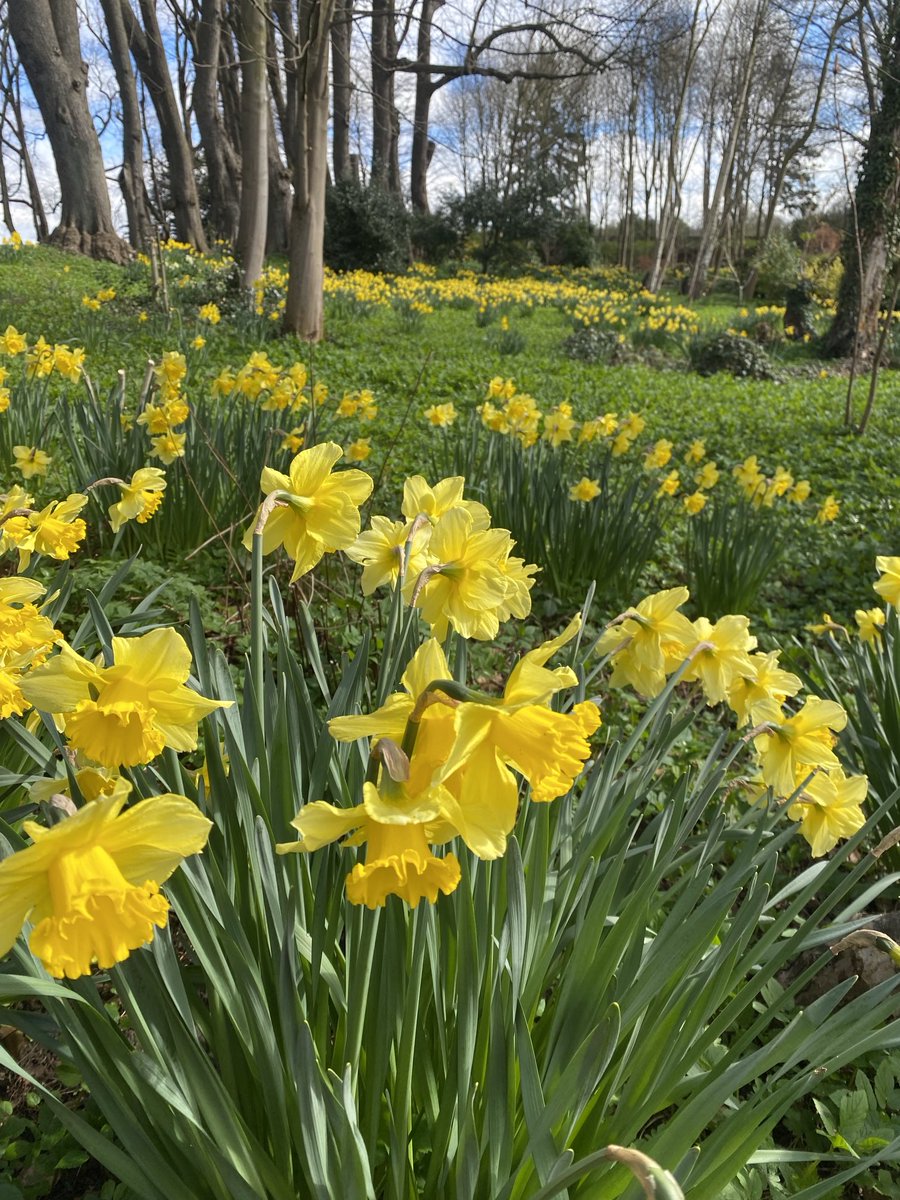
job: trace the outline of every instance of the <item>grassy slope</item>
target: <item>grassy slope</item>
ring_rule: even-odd
[[[875,417],[865,440],[839,431],[847,380],[836,373],[820,379],[819,366],[804,350],[791,349],[793,375],[781,384],[736,381],[725,375],[705,380],[681,368],[661,370],[643,365],[609,367],[573,362],[561,350],[569,328],[563,313],[544,309],[511,321],[528,341],[522,354],[503,355],[495,348],[496,326],[477,328],[472,309],[442,308],[411,332],[391,310],[378,310],[363,318],[331,315],[326,343],[313,349],[273,337],[264,346],[275,362],[303,358],[338,396],[346,389],[372,388],[381,409],[373,427],[347,426],[347,442],[359,433],[372,435],[375,468],[388,440],[400,433],[387,482],[410,470],[430,470],[436,434],[420,420],[427,404],[452,399],[461,410],[472,409],[482,400],[486,382],[493,375],[513,376],[520,390],[532,392],[544,409],[566,399],[581,417],[609,410],[640,410],[648,420],[647,435],[682,442],[697,436],[705,438],[711,456],[727,467],[755,452],[766,470],[782,462],[799,477],[809,477],[818,499],[833,491],[843,504],[836,526],[816,536],[767,593],[758,618],[777,627],[795,625],[829,607],[846,618],[858,604],[871,602],[872,555],[900,550],[900,387],[896,371],[883,373]],[[139,323],[137,314],[148,305],[144,277],[42,248],[0,258],[0,330],[10,321],[31,336],[86,345],[90,374],[102,384],[110,383],[122,365],[135,388],[147,355],[186,346],[198,328],[192,310]],[[202,353],[192,352],[191,386],[213,377],[224,365],[238,366],[261,343],[224,324],[204,331],[209,343]],[[116,286],[118,298],[98,315],[81,306],[81,296],[104,286]],[[718,301],[703,312],[704,321],[727,321],[729,310]],[[668,584],[667,571],[675,569],[663,551],[656,582]],[[421,375],[408,420],[402,419]],[[865,380],[858,390],[858,404],[864,400]]]

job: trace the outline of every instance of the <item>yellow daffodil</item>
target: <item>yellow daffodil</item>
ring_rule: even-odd
[[[165,474],[161,468],[145,467],[136,471],[128,483],[120,483],[121,499],[108,508],[112,530],[116,532],[128,521],[134,519],[139,523],[145,523],[151,519],[161,505],[166,484]]]
[[[331,735],[342,742],[370,736],[373,742],[398,745],[405,737],[408,723],[419,706],[415,743],[408,761],[408,779],[398,783],[383,769],[379,784],[365,783],[362,804],[352,809],[339,809],[323,802],[307,804],[292,824],[301,835],[301,841],[277,846],[279,853],[312,851],[339,838],[347,838],[347,844],[367,843],[366,864],[358,864],[347,878],[347,894],[351,902],[375,907],[383,904],[389,894],[397,894],[414,907],[422,897],[434,903],[439,891],[450,893],[459,882],[459,865],[454,855],[436,858],[427,845],[448,826],[445,817],[453,797],[434,777],[438,768],[445,762],[453,746],[455,710],[451,702],[436,693],[434,704],[420,705],[432,683],[450,680],[449,668],[439,643],[431,638],[421,646],[403,673],[403,692],[392,694],[381,708],[369,715],[338,717],[328,722]],[[383,758],[382,750],[373,751]]]
[[[757,456],[753,455],[746,458],[743,463],[733,469],[733,474],[747,498],[754,498],[765,490],[765,478],[758,464]]]
[[[808,498],[811,492],[811,486],[808,480],[799,480],[787,494],[788,501],[799,505],[805,502]]]
[[[348,875],[346,881],[347,896],[351,903],[363,904],[372,909],[383,906],[389,895],[397,895],[414,909],[422,898],[434,904],[439,893],[450,894],[459,883],[461,872],[457,857],[451,853],[442,858],[436,857],[429,848],[426,825],[422,822],[387,823],[374,820],[367,814],[367,807],[379,799],[376,786],[368,781],[364,786],[365,802],[351,809],[339,809],[322,801],[306,805],[291,823],[300,833],[300,841],[276,845],[277,853],[310,852],[339,839],[350,845],[366,844],[366,863],[358,863]]]
[[[498,376],[491,379],[488,386],[487,396],[489,399],[498,398],[505,400],[510,399],[515,393],[515,385],[512,379],[504,379]]]
[[[644,461],[644,466],[645,470],[650,470],[659,469],[666,466],[670,460],[672,455],[673,443],[667,439],[662,439],[658,440],[646,455]]]
[[[895,608],[900,608],[900,556],[877,556],[876,561],[876,567],[880,574],[880,577],[873,586],[876,593]]]
[[[34,498],[19,485],[15,483],[7,492],[0,494],[0,517],[7,517],[17,509],[29,509],[33,507]],[[0,527],[0,535],[5,527],[5,521]]]
[[[42,663],[62,636],[33,604],[44,592],[43,586],[34,580],[19,578],[0,579],[0,718],[23,714],[29,706],[21,690],[21,684],[28,671]]]
[[[369,530],[361,533],[345,552],[350,559],[363,565],[362,582],[363,593],[368,596],[379,586],[396,583],[405,564],[405,577],[417,578],[428,564],[427,549],[432,529],[430,523],[396,522],[382,516],[373,516]]]
[[[521,561],[509,558],[514,544],[507,530],[478,529],[470,510],[454,508],[440,517],[433,531],[428,551],[433,564],[427,568],[428,578],[424,585],[412,578],[407,584],[407,595],[421,609],[423,617],[432,627],[432,635],[442,639],[451,626],[464,637],[486,640],[496,636],[500,623],[512,614],[523,617],[530,611],[530,588],[533,581],[527,578],[528,570]],[[510,562],[516,568],[511,574],[508,569]]]
[[[166,465],[171,465],[177,458],[186,456],[186,433],[169,431],[151,439],[152,455],[158,458]]]
[[[709,461],[704,464],[702,468],[696,472],[694,478],[698,489],[707,491],[712,489],[718,482],[720,478],[720,473],[715,462]]]
[[[828,613],[823,613],[821,623],[810,623],[804,626],[805,629],[817,635],[821,635],[825,633],[842,632],[846,634],[847,631],[845,627],[835,622]]]
[[[358,405],[358,416],[361,421],[368,422],[374,421],[377,415],[378,411],[372,392],[367,389],[363,389],[359,394]]]
[[[796,695],[803,686],[799,677],[781,668],[778,662],[780,651],[774,651],[767,654],[757,653],[749,656],[752,672],[735,679],[728,690],[728,703],[738,717],[738,725],[750,722],[759,723],[758,708],[763,701],[773,701],[780,706],[787,697]]]
[[[179,752],[196,749],[198,722],[217,708],[229,706],[227,702],[211,700],[185,686],[190,673],[192,655],[184,639],[172,629],[158,629],[137,638],[112,638],[113,666],[100,667],[83,658],[64,643],[58,655],[29,674],[22,687],[27,700],[41,711],[60,715],[70,744],[94,762],[106,767],[133,766],[151,761],[167,746]]]
[[[30,949],[53,977],[75,979],[90,973],[93,964],[106,970],[152,939],[155,928],[165,927],[169,905],[158,889],[186,857],[202,851],[212,825],[191,802],[181,795],[165,794],[142,801],[122,812],[125,799],[122,795],[102,797],[48,829],[29,821],[23,827],[33,843],[0,861],[0,958],[8,952],[29,917],[33,926],[29,940]]]
[[[534,444],[537,439],[542,415],[533,397],[525,393],[516,393],[508,397],[503,408],[497,411],[491,404],[486,402],[481,409],[482,422],[489,428],[502,434],[514,437],[526,448]],[[569,430],[575,427],[573,422]]]
[[[819,509],[816,515],[816,523],[823,524],[834,521],[838,515],[840,510],[840,505],[833,495],[829,494],[825,499]]]
[[[869,645],[880,646],[882,639],[882,630],[885,623],[885,611],[880,608],[874,607],[868,610],[859,609],[855,611],[855,618],[861,640]]]
[[[288,368],[287,375],[297,392],[299,392],[306,386],[308,379],[308,372],[306,366],[301,362],[295,362]]]
[[[801,793],[788,809],[789,818],[801,822],[799,831],[809,844],[813,856],[818,857],[828,852],[842,839],[852,836],[865,824],[865,816],[861,807],[868,789],[868,781],[865,775],[847,777],[839,766],[827,772],[818,772],[805,784]]]
[[[780,497],[784,495],[794,484],[794,478],[792,474],[782,466],[778,465],[771,481],[770,486],[775,496]]]
[[[371,493],[373,482],[370,476],[358,470],[352,469],[334,473],[333,468],[343,454],[341,447],[333,443],[325,443],[302,451],[293,458],[287,475],[266,466],[261,473],[261,487],[264,494],[281,493],[282,507],[276,507],[269,515],[262,536],[263,554],[269,554],[282,545],[295,564],[291,582],[312,569],[326,553],[346,548],[354,542],[360,531],[359,507]],[[245,547],[252,548],[255,520],[243,538]]]
[[[230,395],[235,388],[236,384],[236,375],[229,369],[225,367],[213,381],[211,385],[211,391],[214,396],[225,396]]]
[[[707,502],[707,497],[702,491],[696,491],[683,497],[682,502],[685,510],[689,516],[693,517],[703,510]]]
[[[63,377],[71,381],[76,381],[80,379],[85,358],[85,351],[80,348],[71,349],[68,345],[54,345],[53,365],[56,371]]]
[[[455,803],[445,807],[447,818],[477,855],[489,859],[502,853],[516,816],[517,787],[508,767],[524,777],[530,784],[532,801],[547,802],[568,793],[590,754],[589,738],[601,723],[598,707],[590,700],[576,705],[569,714],[556,712],[548,706],[553,694],[576,683],[578,679],[568,667],[551,671],[544,666],[554,652],[574,636],[581,624],[577,617],[561,635],[526,655],[512,671],[500,700],[465,701],[457,708],[454,722],[455,740],[453,750],[437,777],[454,796]]]
[[[26,516],[11,517],[0,528],[0,549],[17,549],[19,556],[18,571],[27,570],[33,553],[47,555],[59,561],[65,561],[74,553],[86,535],[86,523],[77,515],[87,503],[87,496],[75,492],[62,501],[54,501],[38,512],[33,512]]]
[[[632,440],[636,439],[644,430],[646,426],[646,421],[641,415],[635,412],[629,412],[623,421],[620,428],[623,433]]]
[[[781,797],[790,796],[797,786],[814,767],[832,769],[840,765],[832,749],[835,740],[832,731],[841,731],[847,723],[847,713],[838,703],[811,696],[797,713],[787,716],[775,701],[761,701],[756,711],[757,723],[772,725],[771,731],[760,733],[755,740],[760,756],[764,781]]]
[[[53,460],[45,451],[32,447],[18,445],[13,447],[14,459],[13,465],[22,475],[26,479],[46,475],[49,467]]]
[[[611,436],[616,430],[618,423],[617,413],[607,413],[602,416],[590,419],[583,423],[579,432],[578,439],[578,445],[592,442],[598,438]]]
[[[544,430],[542,436],[554,447],[573,440],[573,431],[577,429],[577,424],[572,416],[572,407],[567,403],[561,403],[557,407],[547,414],[544,420]]]
[[[433,405],[424,411],[424,418],[432,425],[436,427],[449,427],[457,420],[457,411],[452,401],[446,403]]]
[[[12,325],[8,325],[2,335],[0,335],[0,352],[8,356],[13,357],[17,356],[23,353],[27,350],[27,338],[22,334]]]
[[[664,496],[672,496],[677,493],[680,483],[680,476],[678,470],[671,470],[660,484],[656,494],[657,498]]]
[[[452,674],[438,639],[432,638],[425,641],[416,652],[404,671],[401,681],[404,690],[390,695],[384,705],[372,714],[336,717],[328,722],[329,732],[337,741],[351,741],[367,737],[377,738],[388,737],[400,744],[403,739],[407,723],[419,699],[435,681],[452,679]],[[425,709],[421,722],[422,727],[428,726],[438,719],[443,721],[442,727],[448,754],[451,739],[447,728],[452,728],[453,714],[450,709],[432,705]],[[423,737],[420,729],[419,740]]]
[[[115,772],[107,769],[90,766],[72,766],[71,771],[77,791],[86,802],[92,802],[102,797],[119,796],[126,800],[132,791],[131,782]],[[52,778],[40,779],[31,784],[28,790],[29,800],[35,804],[49,802],[54,795],[62,794],[71,797],[74,790],[67,772]]]
[[[34,602],[44,594],[45,588],[36,580],[12,577],[0,580],[0,661],[5,663],[12,656],[18,657],[28,654],[31,661],[46,657],[54,643],[61,640],[61,635],[53,626],[50,620],[41,614]]]
[[[371,454],[371,448],[370,439],[361,437],[352,442],[347,448],[346,455],[348,460],[352,462],[358,462],[365,461]]]
[[[576,617],[562,633],[524,656],[512,670],[501,698],[482,697],[454,683],[438,640],[432,638],[418,650],[403,676],[404,692],[392,695],[376,713],[331,719],[328,729],[339,741],[366,737],[408,745],[410,728],[414,730],[413,749],[408,761],[408,778],[400,785],[383,774],[378,790],[367,787],[363,806],[370,821],[387,824],[421,823],[428,842],[442,842],[459,835],[473,852],[487,860],[501,855],[516,818],[519,788],[512,770],[525,777],[531,784],[533,801],[548,801],[568,792],[590,753],[589,738],[601,721],[595,704],[585,701],[566,714],[553,711],[549,704],[556,693],[577,683],[577,675],[569,668],[547,669],[550,657],[577,634],[581,619]],[[317,805],[315,817],[353,822],[354,815]],[[309,822],[304,829],[304,849],[314,849]],[[463,693],[462,702],[447,695],[447,689]]]
[[[26,358],[26,378],[31,379],[38,379],[45,378],[51,374],[54,366],[54,348],[40,335],[37,340],[27,353]]]
[[[684,457],[684,461],[689,465],[699,463],[705,457],[706,453],[705,443],[699,439],[692,441]]]
[[[463,499],[465,480],[462,476],[449,477],[439,481],[432,487],[422,476],[416,475],[407,478],[404,484],[401,512],[409,521],[420,515],[425,515],[434,523],[450,511],[461,510],[468,512],[472,519],[474,529],[489,529],[491,518],[486,507],[478,502]]]
[[[697,641],[692,624],[678,609],[689,599],[688,588],[680,587],[654,594],[641,600],[637,606],[628,610],[602,634],[596,646],[597,653],[615,655],[611,685],[619,686],[628,683],[648,698],[656,695],[664,688],[667,671],[676,667],[686,656],[686,647]]]
[[[137,423],[145,427],[150,434],[155,435],[166,434],[174,427],[186,421],[189,415],[189,406],[180,398],[173,398],[160,405],[147,405],[137,418]]]
[[[749,633],[749,618],[741,615],[725,615],[714,624],[703,616],[693,622],[694,641],[685,648],[692,659],[683,676],[684,681],[700,681],[708,706],[724,701],[735,680],[753,674],[753,666],[748,653],[757,646],[757,639]]]
[[[579,482],[570,486],[568,495],[571,501],[586,503],[591,501],[601,494],[601,487],[597,481],[583,476]]]
[[[294,428],[285,434],[280,445],[281,450],[289,451],[294,455],[302,449],[305,439],[305,429],[301,426]]]
[[[187,374],[187,363],[184,355],[176,351],[168,351],[163,353],[162,360],[154,369],[154,373],[159,384],[172,387],[181,383]]]
[[[209,302],[199,308],[198,315],[201,320],[213,325],[220,323],[221,319],[221,313],[216,303]]]

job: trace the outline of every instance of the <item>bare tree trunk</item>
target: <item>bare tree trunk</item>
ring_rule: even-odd
[[[238,187],[241,159],[226,130],[224,121],[219,111],[218,96],[220,49],[223,17],[222,0],[201,0],[195,38],[193,106],[206,168],[209,193],[209,223],[213,234],[233,244],[237,238],[240,210]]]
[[[660,210],[653,261],[645,284],[650,291],[658,291],[662,283],[674,249],[681,198],[682,179],[679,163],[679,156],[690,88],[698,55],[709,30],[711,22],[721,4],[721,0],[717,0],[711,13],[707,13],[705,27],[701,29],[701,12],[703,0],[695,0],[689,34],[689,43],[684,65],[684,73],[681,79],[666,160],[666,178],[664,199]]]
[[[268,31],[266,14],[259,0],[240,0],[239,49],[242,82],[241,97],[241,116],[242,176],[240,222],[237,243],[237,254],[242,270],[242,283],[245,289],[251,289],[262,273],[265,255],[269,191],[269,171],[268,138],[270,119],[266,64],[267,38]]]
[[[269,179],[268,188],[268,224],[266,244],[266,253],[271,254],[282,254],[288,252],[289,244],[292,200],[291,189],[291,173],[282,160],[275,128],[275,123],[270,114],[267,139],[267,154]]]
[[[637,82],[632,75],[632,89],[629,100],[626,131],[626,166],[624,184],[623,211],[620,229],[619,265],[631,269],[634,255],[634,199],[635,155],[637,135],[637,106],[638,102]]]
[[[397,195],[401,192],[399,165],[399,116],[395,103],[395,80],[393,68],[397,58],[394,0],[372,0],[371,31],[372,119],[373,123],[371,177],[373,184]]]
[[[738,98],[734,111],[732,128],[723,153],[709,210],[703,225],[700,242],[688,286],[688,296],[695,300],[705,288],[707,272],[715,249],[720,230],[722,202],[731,174],[739,138],[741,134],[746,111],[746,107],[762,28],[769,9],[769,0],[757,0],[750,43],[742,53],[743,74]]]
[[[227,22],[221,26],[219,72],[218,79],[222,108],[222,116],[228,142],[234,147],[235,158],[240,176],[240,112],[239,65],[236,56],[231,27]]]
[[[872,117],[869,137],[862,157],[854,204],[854,223],[856,253],[843,253],[844,273],[839,292],[835,318],[825,338],[825,350],[832,355],[853,355],[860,361],[872,360],[878,341],[879,315],[883,304],[886,278],[897,256],[896,235],[897,214],[900,209],[900,3],[894,2],[886,17],[881,48],[881,99]]]
[[[128,0],[120,0],[120,8],[131,51],[152,100],[157,117],[168,166],[176,236],[205,254],[208,248],[202,224],[195,176],[192,150],[185,131],[169,69],[166,52],[157,20],[153,0],[139,0],[144,25],[142,29]]]
[[[16,69],[10,60],[10,34],[7,22],[0,29],[0,96],[2,100],[0,107],[0,138],[7,123],[7,113],[12,101],[11,73]],[[11,207],[11,201],[5,161],[0,149],[0,203],[2,207],[4,223],[10,233],[15,232],[15,225]]]
[[[10,30],[32,90],[41,112],[55,159],[61,194],[61,218],[50,240],[62,248],[120,262],[127,261],[129,250],[114,228],[101,150],[86,99],[86,69],[81,57],[75,0],[10,0],[8,10]]]
[[[334,9],[334,0],[308,0],[301,9],[299,25],[299,60],[291,89],[296,100],[296,144],[294,156],[294,199],[292,208],[289,282],[285,315],[285,329],[309,341],[320,341],[324,333],[323,283],[324,279],[324,230],[328,140],[328,71],[330,24]]]
[[[42,199],[28,145],[26,129],[22,111],[19,64],[12,50],[8,21],[3,31],[2,52],[0,56],[0,85],[3,97],[3,107],[0,113],[0,130],[5,124],[14,132],[18,145],[18,155],[25,177],[29,198],[28,203],[31,209],[38,242],[48,242],[49,230]]]
[[[332,119],[332,159],[334,179],[336,183],[352,180],[354,176],[351,155],[350,133],[352,86],[350,70],[353,0],[337,0],[331,32],[333,114]],[[432,0],[422,0],[426,5]]]
[[[143,141],[140,108],[127,37],[118,0],[101,0],[109,38],[109,54],[116,77],[122,109],[123,137],[123,164],[120,176],[120,185],[127,212],[130,243],[135,249],[146,252],[153,238],[153,227],[144,177]]]
[[[416,75],[416,85],[411,154],[411,199],[413,210],[427,214],[429,210],[427,187],[427,174],[435,144],[429,139],[430,104],[435,90],[430,73],[424,71]],[[417,61],[423,65],[429,63],[431,58],[432,24],[435,12],[446,0],[422,0],[417,41]]]

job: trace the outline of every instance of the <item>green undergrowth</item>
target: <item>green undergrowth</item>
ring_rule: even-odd
[[[787,345],[772,353],[784,374],[781,382],[756,382],[723,375],[702,378],[690,371],[684,353],[674,346],[666,356],[653,352],[653,365],[636,357],[616,367],[567,358],[562,345],[571,331],[571,320],[559,309],[512,310],[508,321],[525,345],[519,354],[502,353],[494,327],[479,328],[473,307],[444,306],[411,325],[392,309],[351,310],[340,302],[328,304],[326,341],[314,348],[278,335],[276,326],[249,319],[200,326],[195,303],[182,307],[177,285],[171,283],[172,313],[160,313],[150,301],[145,268],[103,265],[41,247],[0,259],[0,330],[10,322],[30,336],[86,346],[89,374],[105,389],[124,367],[128,396],[136,396],[147,358],[168,349],[186,350],[190,365],[188,399],[204,393],[221,368],[240,366],[254,350],[264,348],[274,362],[305,361],[333,395],[370,388],[380,409],[377,421],[363,428],[347,423],[346,442],[361,433],[372,437],[372,456],[365,466],[381,481],[372,503],[376,512],[394,508],[403,477],[412,472],[434,473],[445,432],[428,426],[421,415],[429,405],[452,400],[462,417],[482,402],[488,380],[495,375],[514,378],[518,389],[533,394],[543,409],[568,401],[579,419],[608,411],[639,411],[646,417],[648,438],[669,437],[679,449],[698,436],[724,471],[753,453],[769,473],[779,464],[811,482],[815,501],[832,492],[842,504],[839,519],[784,561],[764,586],[752,617],[774,633],[795,632],[826,609],[850,617],[869,581],[874,554],[895,552],[900,524],[900,377],[893,370],[882,373],[874,418],[864,439],[840,430],[848,379],[839,367],[816,360],[813,347]],[[644,582],[650,587],[681,582],[680,548],[665,535]],[[739,309],[717,296],[698,305],[701,327],[708,329],[735,319]],[[202,587],[218,568],[204,551],[178,569]],[[83,307],[81,298],[114,286],[117,298],[96,314]],[[191,350],[190,341],[199,332],[208,339],[205,349]],[[867,381],[858,382],[857,404],[862,407]]]

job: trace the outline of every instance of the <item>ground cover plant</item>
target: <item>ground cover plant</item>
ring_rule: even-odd
[[[172,1196],[542,1197],[838,1195],[855,1180],[887,1196],[900,1158],[895,1096],[897,945],[877,924],[896,881],[888,836],[896,820],[897,406],[889,373],[868,438],[835,438],[846,380],[818,365],[812,342],[779,346],[781,382],[695,375],[687,351],[691,337],[719,328],[735,338],[752,317],[649,297],[620,274],[559,273],[484,282],[471,275],[329,276],[331,340],[314,349],[275,336],[286,278],[270,267],[247,308],[230,264],[168,247],[164,292],[153,293],[146,263],[118,270],[27,247],[8,251],[0,310],[3,608],[0,921],[4,1018],[91,1098],[81,1107],[0,1042],[2,1066],[27,1078],[42,1107],[132,1197]],[[888,969],[873,987],[824,976],[865,935]],[[610,331],[624,355],[615,366],[566,354],[573,325]],[[59,280],[50,303],[33,294],[41,277]],[[16,1112],[13,1139],[42,1143]]]

